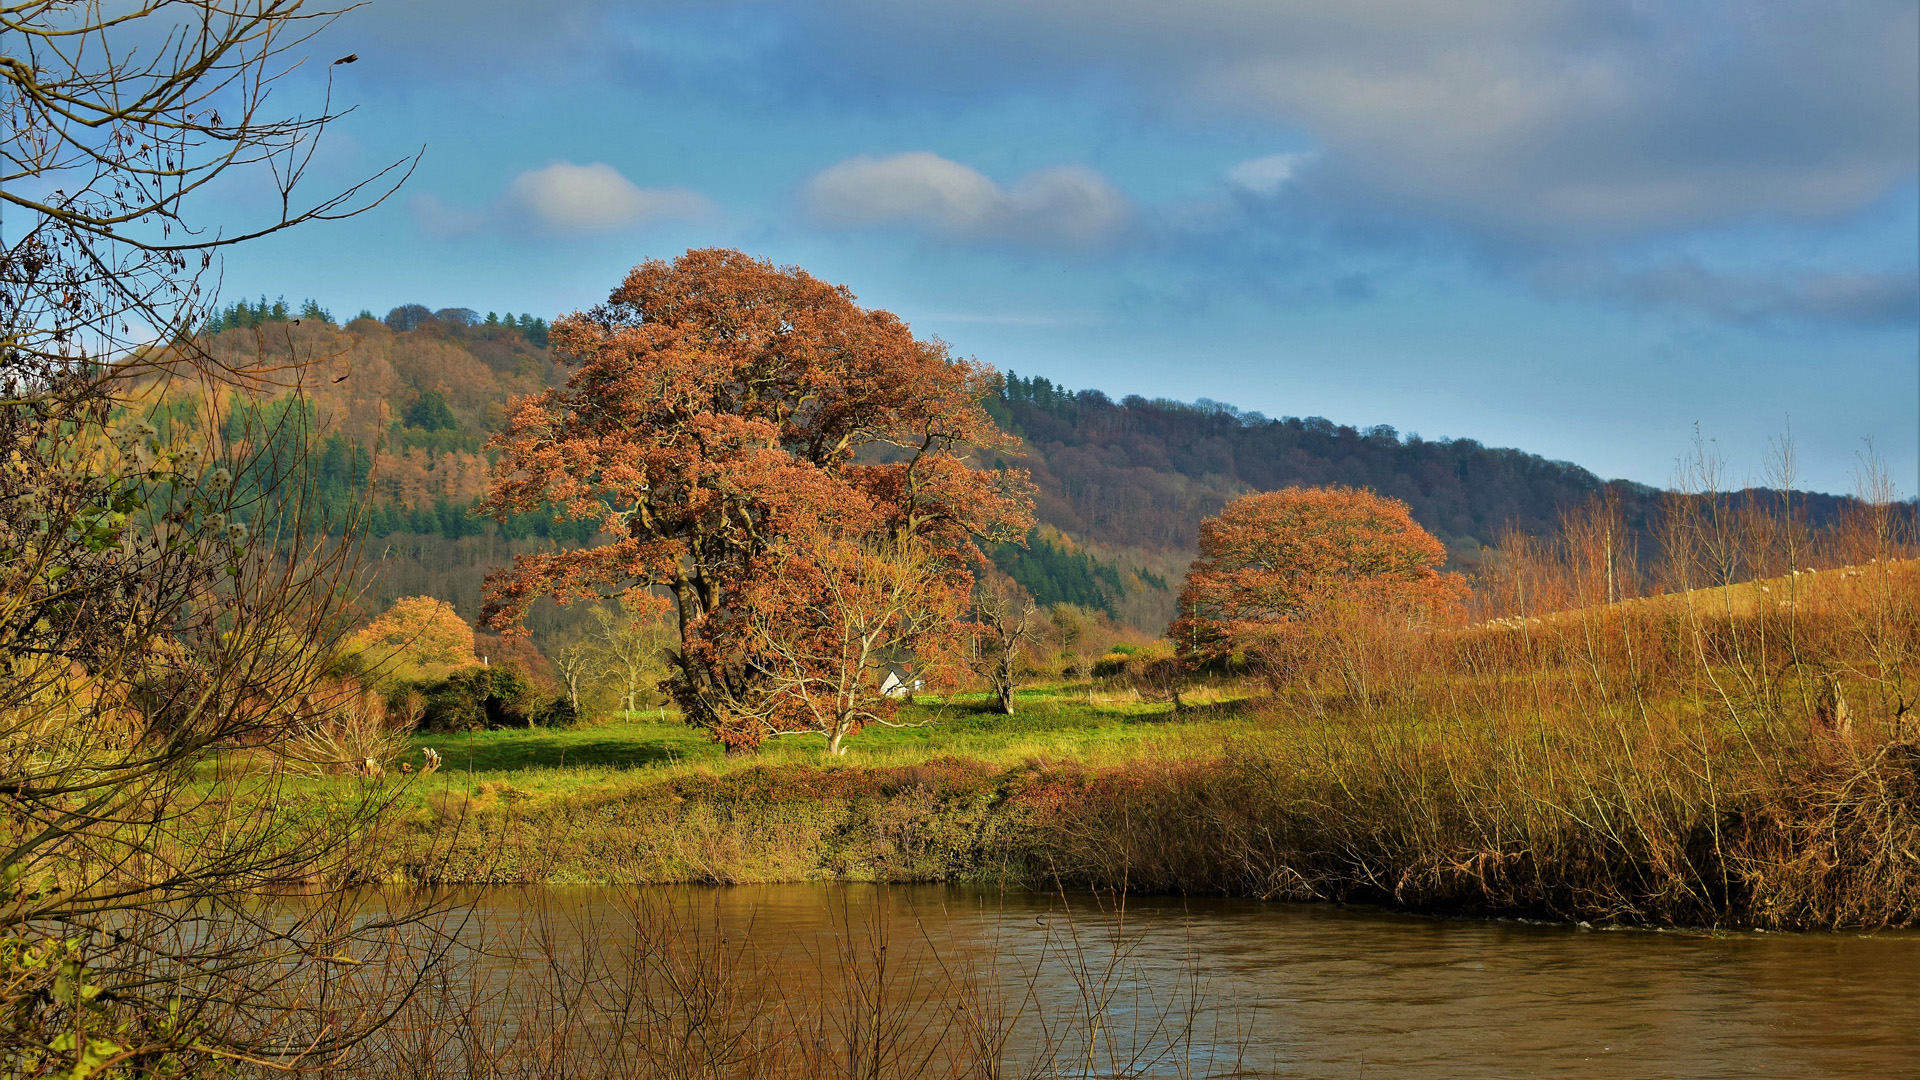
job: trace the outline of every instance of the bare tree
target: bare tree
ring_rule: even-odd
[[[562,679],[571,706],[576,716],[581,714],[583,707],[583,692],[589,683],[605,670],[604,663],[596,642],[591,639],[582,639],[568,644],[558,651],[554,659],[554,664]]]
[[[267,92],[301,61],[296,51],[332,16],[289,0],[135,0],[122,4],[30,0],[0,6],[0,318],[6,321],[0,347],[0,1062],[13,1075],[207,1075],[249,1063],[286,1072],[344,1061],[414,983],[421,951],[395,934],[411,917],[404,899],[372,911],[341,886],[366,874],[367,843],[377,844],[389,789],[355,777],[324,812],[299,817],[282,812],[283,747],[345,705],[324,692],[345,625],[356,546],[322,539],[306,511],[301,457],[264,432],[227,445],[204,387],[159,425],[144,418],[160,394],[199,381],[300,384],[301,367],[244,369],[212,360],[190,334],[210,305],[220,249],[305,222],[349,215],[383,198],[406,164],[303,205],[295,197],[331,107],[291,118],[270,113]],[[272,186],[280,209],[252,226],[218,232],[199,217],[197,196],[223,174]],[[315,880],[335,885],[267,912],[258,891]]]
[[[845,739],[868,723],[893,724],[889,702],[880,689],[880,671],[886,664],[908,658],[926,658],[956,648],[963,593],[956,596],[944,566],[925,545],[909,541],[857,542],[815,538],[803,554],[788,555],[786,571],[775,576],[781,595],[760,606],[751,622],[752,645],[768,680],[769,734],[825,734],[828,754],[845,754]]]
[[[974,671],[988,682],[995,694],[997,711],[1010,716],[1014,711],[1014,694],[1017,684],[1018,665],[1024,644],[1033,632],[1037,608],[1030,594],[1013,579],[989,570],[988,576],[975,590],[971,611],[976,631],[972,641],[971,664]]]
[[[597,629],[592,639],[592,659],[579,658],[598,667],[594,673],[610,677],[616,685],[625,711],[631,713],[639,710],[642,692],[667,676],[666,653],[678,639],[674,629],[658,616],[651,617],[623,603],[617,611],[602,605],[592,610]]]
[[[134,0],[122,5],[26,0],[0,6],[0,116],[0,200],[6,232],[0,242],[0,310],[10,335],[0,363],[0,400],[58,411],[109,396],[115,380],[184,362],[231,377],[260,377],[227,368],[193,345],[191,332],[216,299],[207,277],[220,250],[308,222],[352,216],[385,199],[412,169],[402,160],[357,183],[302,203],[302,183],[332,111],[330,69],[318,108],[312,115],[274,115],[268,98],[305,59],[299,52],[338,12],[306,9],[302,0]],[[271,188],[278,211],[230,232],[217,230],[199,220],[200,197],[216,179],[229,175]]]

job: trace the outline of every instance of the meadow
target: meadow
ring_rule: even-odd
[[[509,783],[526,791],[561,792],[583,785],[683,773],[721,774],[742,769],[793,766],[856,768],[916,766],[941,758],[962,758],[1007,768],[1035,758],[1107,766],[1143,759],[1176,759],[1216,755],[1228,741],[1256,733],[1262,726],[1252,716],[1255,688],[1236,685],[1210,687],[1189,695],[1178,713],[1170,702],[1152,702],[1127,687],[1051,682],[1018,690],[1014,715],[995,713],[988,693],[921,696],[901,704],[893,725],[868,725],[849,741],[848,753],[835,762],[823,758],[825,737],[814,732],[772,739],[756,755],[731,758],[702,732],[684,725],[672,706],[616,714],[602,722],[563,729],[501,729],[455,734],[415,734],[411,761],[431,747],[444,759],[439,783]]]

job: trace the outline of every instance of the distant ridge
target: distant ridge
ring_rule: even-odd
[[[1602,479],[1578,465],[1464,439],[1426,441],[1383,426],[1360,428],[1317,417],[1272,419],[1213,401],[1187,403],[1130,396],[1116,402],[1098,390],[1072,391],[1047,379],[1009,373],[1000,394],[985,403],[999,425],[1024,440],[1026,450],[996,463],[1030,470],[1037,486],[1038,529],[1024,542],[991,553],[994,563],[1045,599],[1100,609],[1147,632],[1163,629],[1204,518],[1241,493],[1297,485],[1342,484],[1370,489],[1407,502],[1415,518],[1446,542],[1454,568],[1472,571],[1505,528],[1552,534],[1561,512],[1607,488],[1618,493],[1631,525],[1642,530],[1662,492],[1646,485]],[[553,386],[567,377],[546,346],[546,323],[528,316],[483,317],[465,309],[397,308],[383,320],[364,313],[342,326],[310,301],[295,322],[289,305],[263,301],[224,312],[210,335],[213,351],[238,363],[324,356],[303,410],[317,446],[316,484],[323,503],[344,505],[373,477],[370,527],[391,562],[368,599],[375,603],[425,591],[455,603],[468,618],[477,614],[480,576],[513,553],[553,542],[580,542],[592,526],[552,524],[546,515],[525,515],[503,527],[470,514],[489,468],[484,439],[503,424],[511,398]],[[1829,519],[1847,500],[1826,494],[1793,495],[1814,523]],[[285,402],[229,410],[276,415]]]
[[[1443,539],[1456,561],[1471,562],[1508,527],[1542,535],[1555,530],[1562,511],[1606,489],[1618,495],[1636,527],[1664,492],[1649,485],[1602,478],[1580,466],[1515,449],[1489,447],[1469,438],[1428,441],[1381,426],[1361,428],[1317,417],[1273,419],[1206,399],[1193,403],[1128,396],[1117,403],[1098,390],[1069,391],[1045,379],[1009,374],[999,400],[989,405],[1000,425],[1026,442],[1027,455],[1014,463],[1032,469],[1042,492],[1041,520],[1099,544],[1146,549],[1191,549],[1199,520],[1242,491],[1336,484],[1367,488],[1408,503],[1416,520]],[[1795,492],[1811,520],[1823,522],[1849,501],[1846,497]]]

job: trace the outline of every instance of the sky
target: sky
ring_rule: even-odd
[[[1225,401],[1245,409],[1516,447],[1617,477],[1666,486],[1698,434],[1725,462],[1730,482],[1763,481],[1773,447],[1792,442],[1800,487],[1848,492],[1867,452],[1882,458],[1905,496],[1920,490],[1920,0],[1661,2],[1638,0],[1182,0],[986,0],[938,4],[845,0],[803,3],[376,0],[327,26],[278,92],[286,106],[312,110],[326,77],[339,109],[305,182],[315,196],[417,154],[412,175],[379,207],[232,251],[222,271],[227,296],[314,297],[340,317],[412,303],[554,317],[601,301],[633,264],[717,245],[807,269],[994,367],[1110,394]],[[273,210],[239,177],[216,198],[232,223]]]

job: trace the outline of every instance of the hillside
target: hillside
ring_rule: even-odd
[[[1551,533],[1560,512],[1608,486],[1620,496],[1629,523],[1641,531],[1660,491],[1643,485],[1605,481],[1577,465],[1464,439],[1428,441],[1383,427],[1358,428],[1317,417],[1271,419],[1218,403],[1111,398],[1097,390],[1070,391],[1046,379],[1009,375],[1000,398],[986,403],[998,423],[1024,440],[1025,453],[995,462],[1031,470],[1037,489],[1038,527],[1025,544],[995,551],[993,561],[1047,604],[1065,602],[1105,610],[1117,620],[1155,634],[1165,625],[1200,522],[1237,494],[1298,484],[1363,486],[1408,502],[1415,519],[1443,539],[1456,568],[1470,571],[1504,528]],[[544,322],[408,305],[379,320],[365,314],[340,327],[310,302],[298,321],[266,303],[236,306],[208,327],[211,351],[234,362],[306,363],[302,405],[283,386],[226,410],[229,436],[305,431],[317,450],[314,486],[324,505],[343,506],[372,478],[371,550],[384,560],[368,602],[425,591],[446,597],[470,617],[478,611],[480,575],[518,551],[586,539],[583,530],[533,514],[500,527],[469,514],[486,478],[485,438],[503,424],[509,400],[559,383],[566,373],[546,348]],[[1831,516],[1842,500],[1811,494],[1801,504],[1815,520]]]
[[[1028,444],[1027,461],[1043,491],[1042,518],[1066,531],[1148,551],[1190,548],[1197,521],[1237,493],[1296,485],[1365,487],[1406,502],[1419,522],[1461,552],[1474,552],[1508,524],[1534,532],[1551,527],[1560,509],[1602,488],[1602,479],[1578,466],[1511,449],[1490,448],[1468,439],[1429,442],[1384,426],[1358,428],[1317,417],[1271,419],[1205,400],[1195,404],[1130,396],[1116,403],[1096,389],[1074,393],[1043,378],[1023,378],[1010,372],[995,418]],[[1653,489],[1619,484],[1634,496],[1652,496]]]

